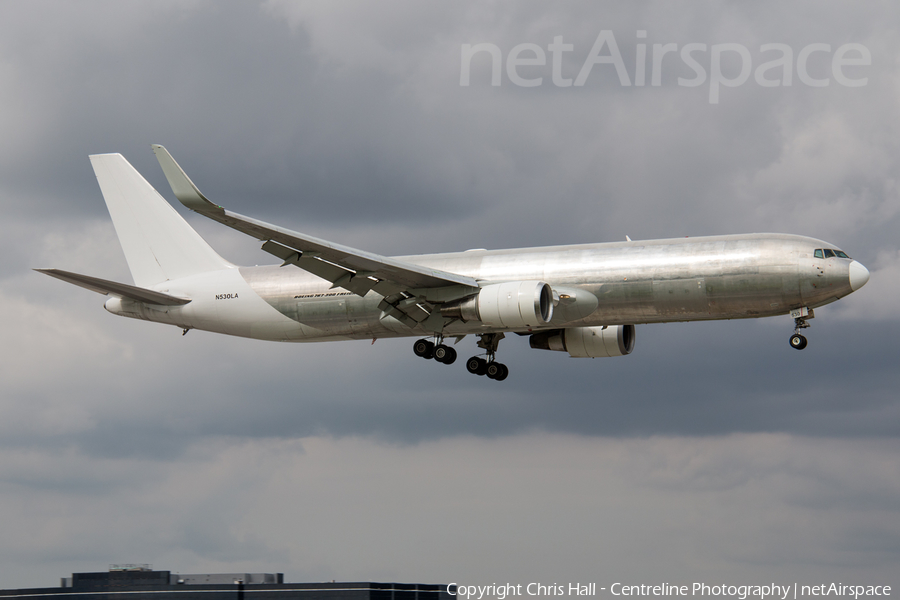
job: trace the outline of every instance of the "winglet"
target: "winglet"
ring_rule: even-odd
[[[195,211],[202,212],[212,210],[224,210],[219,206],[213,203],[205,197],[163,146],[153,143],[151,146],[170,185],[174,194],[184,206]]]

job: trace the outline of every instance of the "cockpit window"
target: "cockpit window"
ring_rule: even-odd
[[[816,249],[814,252],[814,258],[832,258],[836,257],[850,259],[850,258],[847,254],[840,250],[834,249]]]

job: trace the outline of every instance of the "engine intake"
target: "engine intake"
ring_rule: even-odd
[[[484,286],[479,293],[442,306],[441,315],[448,317],[457,318],[467,322],[472,321],[479,321],[488,326],[508,328],[525,328],[540,327],[549,323],[553,316],[553,291],[549,284],[539,281],[517,281]]]
[[[529,339],[531,348],[539,349],[568,352],[571,357],[606,357],[621,356],[629,354],[633,351],[635,342],[635,325],[621,325],[619,326],[585,327],[570,328],[547,331],[531,335]]]

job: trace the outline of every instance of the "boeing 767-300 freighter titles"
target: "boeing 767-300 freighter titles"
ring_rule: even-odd
[[[635,324],[764,317],[790,314],[796,323],[790,346],[802,350],[808,342],[800,333],[814,315],[813,310],[858,290],[868,281],[869,271],[834,245],[808,237],[779,234],[756,234],[607,243],[387,257],[336,244],[233,213],[207,200],[162,145],[152,147],[175,195],[187,208],[263,241],[262,249],[283,261],[281,265],[241,268],[221,258],[120,154],[92,155],[91,161],[134,280],[132,286],[56,269],[37,269],[43,273],[109,296],[104,307],[114,314],[195,329],[265,340],[304,342],[415,336],[414,353],[450,365],[458,354],[444,339],[477,335],[482,353],[465,361],[469,372],[498,380],[506,379],[509,368],[495,360],[499,341],[508,333],[530,336],[531,348],[568,352],[571,357],[610,357],[631,354],[635,341]]]

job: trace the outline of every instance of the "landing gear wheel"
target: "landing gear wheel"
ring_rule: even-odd
[[[485,375],[487,371],[488,365],[487,361],[479,357],[472,357],[466,361],[466,367],[469,372],[473,374],[480,375]]]
[[[435,360],[444,364],[452,364],[457,359],[457,354],[454,348],[440,344],[434,348],[433,355]]]
[[[415,341],[413,351],[418,356],[427,359],[433,358],[434,354],[434,344],[425,338]]]
[[[803,336],[799,334],[793,334],[790,339],[790,345],[794,348],[800,350],[804,349],[808,343],[807,339]]]
[[[487,365],[486,374],[488,378],[498,381],[502,381],[508,377],[509,371],[505,365],[496,362],[492,362]]]

